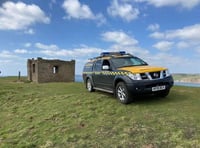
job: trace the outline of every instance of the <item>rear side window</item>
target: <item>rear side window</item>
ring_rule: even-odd
[[[101,71],[102,69],[101,70],[102,64],[102,60],[100,60],[96,61],[96,63],[94,65],[94,71]]]
[[[93,64],[92,62],[89,62],[85,64],[83,71],[86,72],[92,72],[92,68]]]

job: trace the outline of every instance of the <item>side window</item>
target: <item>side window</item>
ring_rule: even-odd
[[[101,71],[102,63],[102,62],[103,61],[99,60],[95,62],[97,63],[94,64],[94,71]]]
[[[83,71],[86,72],[92,72],[92,68],[93,64],[94,63],[90,62],[88,63],[84,66],[84,67]]]
[[[105,65],[110,67],[110,64],[108,60],[104,60],[102,65],[105,66]]]
[[[111,70],[111,66],[109,61],[107,60],[103,60],[102,69],[105,70]]]

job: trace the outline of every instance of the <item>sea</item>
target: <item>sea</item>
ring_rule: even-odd
[[[174,85],[177,86],[182,86],[195,87],[200,87],[200,83],[196,83],[182,82],[174,82]]]
[[[75,82],[83,82],[83,80],[82,75],[75,75]]]
[[[179,82],[174,82],[174,85],[177,86],[181,86],[194,87],[200,87],[200,83],[193,83]],[[83,80],[82,75],[75,75],[75,82],[83,82]]]

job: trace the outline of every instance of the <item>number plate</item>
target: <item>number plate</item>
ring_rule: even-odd
[[[152,87],[152,91],[156,91],[165,90],[166,89],[165,85],[161,86]]]

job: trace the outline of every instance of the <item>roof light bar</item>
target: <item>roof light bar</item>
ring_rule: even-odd
[[[123,55],[127,53],[124,51],[120,51],[118,52],[103,52],[99,55],[103,56],[116,55]]]

